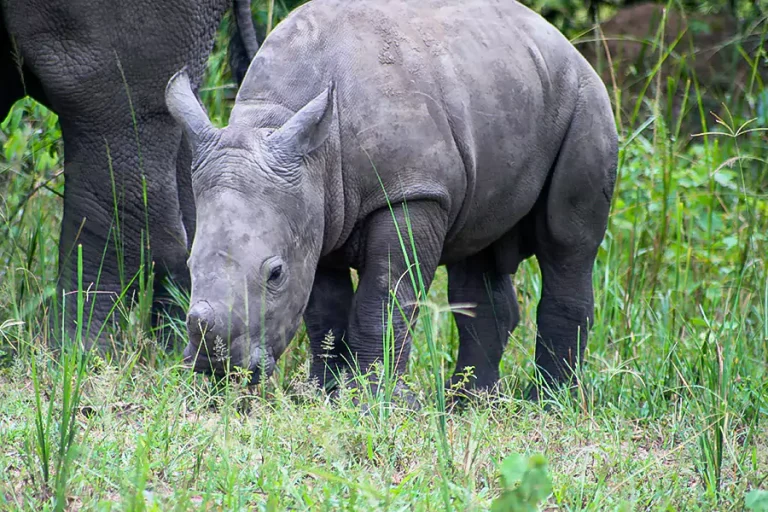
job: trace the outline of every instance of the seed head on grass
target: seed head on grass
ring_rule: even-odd
[[[221,362],[225,361],[228,351],[228,349],[222,337],[220,336],[216,336],[213,347],[213,360],[216,362]]]
[[[320,357],[326,360],[330,359],[335,358],[335,354],[330,353],[333,351],[335,344],[335,337],[332,330],[329,330],[324,336],[323,340],[321,342],[321,346],[323,353]]]

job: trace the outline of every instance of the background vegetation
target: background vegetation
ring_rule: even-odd
[[[643,107],[622,122],[619,177],[609,229],[595,268],[596,317],[577,391],[548,402],[548,410],[519,399],[533,373],[534,319],[541,284],[535,259],[525,263],[516,277],[522,318],[503,360],[504,391],[499,398],[445,414],[435,393],[434,360],[445,375],[452,371],[458,341],[445,298],[445,273],[440,273],[425,302],[432,329],[418,328],[407,381],[425,406],[416,412],[367,396],[368,413],[353,405],[348,391],[335,404],[307,387],[307,342],[300,332],[270,382],[253,390],[231,381],[216,385],[183,369],[178,354],[165,354],[141,316],[126,310],[123,334],[131,348],[108,359],[71,352],[52,354],[37,336],[44,322],[45,300],[54,294],[57,244],[63,186],[60,133],[55,115],[28,99],[18,103],[0,129],[0,510],[251,510],[533,510],[536,505],[555,510],[768,510],[764,490],[768,489],[768,283],[768,214],[764,87],[760,84],[727,98],[720,121],[700,107],[705,100],[692,89],[686,99],[711,133],[690,138],[664,115],[667,88],[649,88],[639,97]],[[225,18],[201,95],[216,124],[225,124],[234,92],[227,67]],[[565,13],[561,26],[571,38],[583,38],[590,19],[586,6],[575,1],[537,0],[533,6]],[[745,2],[736,5],[745,36],[765,34],[766,21]],[[266,28],[270,8],[276,21],[291,7],[279,1],[273,7],[255,2],[256,19]],[[746,57],[757,72],[767,65],[763,44]],[[658,39],[651,54],[673,59],[678,55]],[[700,2],[700,10],[730,9],[728,2]],[[661,78],[652,70],[642,78],[658,85]]]

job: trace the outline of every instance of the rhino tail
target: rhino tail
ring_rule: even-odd
[[[235,22],[230,25],[228,56],[231,72],[239,86],[244,78],[251,61],[258,50],[260,44],[256,29],[252,17],[250,0],[233,0],[233,17]]]

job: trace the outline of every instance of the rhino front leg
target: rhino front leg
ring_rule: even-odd
[[[304,314],[304,318],[309,338],[312,357],[310,372],[310,379],[317,379],[320,386],[326,389],[333,385],[348,353],[344,348],[348,319],[354,293],[349,268],[328,268],[321,265],[317,271],[307,307]]]
[[[364,374],[377,362],[386,363],[392,373],[401,374],[405,372],[410,349],[411,330],[417,318],[418,311],[417,302],[424,299],[419,296],[422,286],[425,292],[429,288],[438,264],[446,231],[446,216],[437,204],[432,202],[416,202],[406,205],[393,205],[394,218],[389,209],[381,210],[370,217],[363,238],[366,244],[362,247],[364,262],[360,269],[360,280],[353,302],[349,321],[348,344],[354,365]],[[415,256],[410,243],[411,235],[416,249]],[[409,220],[410,232],[406,220],[406,214]]]
[[[473,378],[468,383],[468,387],[479,390],[491,390],[499,381],[499,364],[510,334],[519,323],[519,310],[515,292],[510,275],[498,271],[491,251],[487,250],[461,262],[448,266],[448,299],[450,304],[474,304],[473,317],[459,312],[454,314],[459,334],[459,348],[455,375],[451,379],[450,384],[455,384],[461,381],[461,374],[466,367],[473,367]]]

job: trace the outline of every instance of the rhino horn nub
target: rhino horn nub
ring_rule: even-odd
[[[165,93],[166,105],[171,115],[183,128],[192,148],[196,148],[204,133],[214,130],[207,115],[203,109],[192,89],[186,69],[183,68],[172,76],[167,85]]]

